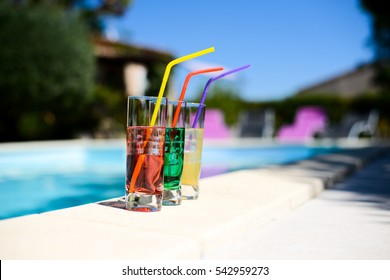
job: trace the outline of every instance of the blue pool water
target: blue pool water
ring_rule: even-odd
[[[70,147],[38,148],[9,151],[5,150],[0,151],[0,219],[14,217],[64,208],[99,201],[124,195],[125,169],[125,152],[124,145],[101,145],[92,147],[85,146],[81,147],[74,146]],[[253,168],[274,164],[280,164],[308,158],[317,154],[333,152],[334,148],[317,148],[302,146],[278,146],[247,148],[233,148],[211,147],[206,146],[203,151],[202,170],[202,177],[210,176],[235,170]]]

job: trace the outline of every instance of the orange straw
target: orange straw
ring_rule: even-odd
[[[181,94],[180,96],[178,105],[176,109],[172,123],[172,127],[176,127],[176,126],[180,112],[181,105],[185,95],[190,78],[196,75],[201,74],[218,71],[220,71],[224,69],[223,67],[217,67],[215,68],[211,68],[194,71],[189,73],[186,78],[182,88]]]
[[[155,124],[157,117],[163,94],[164,94],[165,87],[167,83],[171,68],[175,65],[180,63],[215,51],[214,47],[210,47],[212,48],[205,49],[173,60],[167,64],[164,74],[162,82],[157,99],[156,105],[152,115],[150,125],[152,128]],[[129,192],[134,192],[135,183],[138,177],[145,158],[143,153],[138,159],[136,165],[134,169],[132,179],[131,177]],[[147,138],[148,140],[148,133]]]

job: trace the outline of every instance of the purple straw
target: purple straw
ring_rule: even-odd
[[[207,82],[202,95],[200,103],[202,105],[204,105],[208,90],[209,86],[216,80],[222,78],[226,76],[245,69],[250,67],[251,65],[250,66],[249,64],[229,71],[223,73],[208,80],[208,82]],[[197,112],[193,123],[192,128],[195,128],[197,124],[201,112],[202,106],[200,106]]]

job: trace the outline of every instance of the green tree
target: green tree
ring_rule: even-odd
[[[90,1],[86,0],[7,0],[5,1],[12,4],[15,6],[21,6],[30,7],[46,5],[44,6],[49,7],[59,8],[70,13],[77,14],[87,27],[91,33],[101,34],[104,28],[103,16],[122,16],[125,12],[128,7],[132,4],[133,0],[101,0],[97,2],[93,7]]]
[[[92,120],[85,111],[86,105],[90,99],[94,81],[94,62],[93,51],[86,31],[77,19],[56,8],[49,8],[45,6],[37,5],[32,8],[22,5],[17,7],[2,3],[0,7],[0,37],[2,41],[0,48],[0,141],[51,139],[72,137],[77,133],[86,129],[92,125]]]
[[[365,11],[369,13],[372,18],[372,41],[374,46],[376,62],[377,74],[375,80],[377,84],[388,92],[390,89],[390,12],[387,0],[361,0],[361,5]]]

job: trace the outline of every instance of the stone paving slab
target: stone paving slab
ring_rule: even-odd
[[[277,166],[272,166],[262,169],[261,171],[277,176],[284,176],[294,178],[294,177],[315,178],[322,180],[325,184],[325,188],[332,188],[334,184],[343,180],[349,175],[362,168],[365,164],[379,155],[382,149],[379,147],[371,148],[348,149],[336,154],[331,154],[319,155],[309,160],[305,160],[290,164]]]
[[[308,202],[298,209],[290,214],[273,221],[265,226],[261,230],[249,232],[243,237],[241,243],[211,251],[203,257],[207,259],[330,259],[390,259],[390,149],[382,151],[380,157],[350,177],[346,181],[337,183],[334,188],[323,192],[315,199]]]
[[[41,214],[12,219],[5,222],[0,223],[0,259],[170,259],[174,258],[187,259],[200,259],[200,251],[197,244],[184,236],[163,235],[160,233],[147,230],[128,228],[112,223],[99,223],[88,220],[77,219],[56,215]]]

